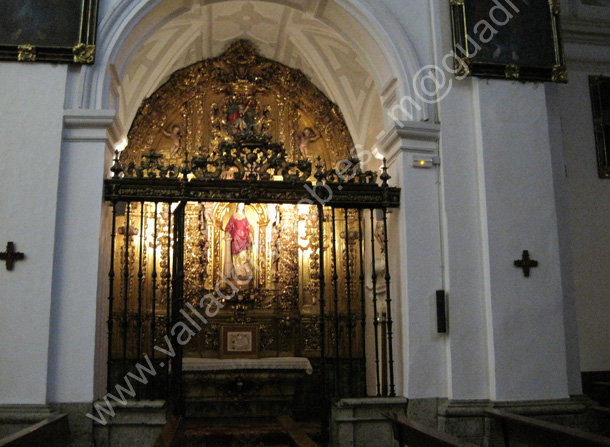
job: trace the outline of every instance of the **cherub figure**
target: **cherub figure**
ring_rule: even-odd
[[[302,158],[306,158],[308,156],[308,152],[309,144],[314,142],[318,140],[321,136],[319,132],[315,128],[309,127],[305,127],[302,132],[296,132],[296,138]]]
[[[172,155],[175,155],[178,151],[180,147],[181,132],[180,125],[174,124],[171,129],[172,129],[170,133],[164,129],[161,129],[162,133],[171,140],[172,145],[170,149]]]

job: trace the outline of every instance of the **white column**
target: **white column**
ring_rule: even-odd
[[[47,385],[46,380],[49,355],[49,323],[56,209],[63,104],[68,67],[62,65],[13,63],[3,62],[0,68],[0,139],[2,158],[0,165],[0,251],[5,251],[7,242],[13,240],[18,251],[25,253],[25,260],[16,262],[13,271],[7,271],[4,262],[0,263],[0,404],[42,404],[46,402]]]
[[[435,298],[435,291],[443,288],[439,202],[438,171],[436,166],[422,169],[413,167],[413,157],[419,156],[434,157],[438,156],[439,125],[422,122],[409,122],[400,124],[381,135],[378,141],[379,150],[388,160],[389,172],[392,177],[389,183],[402,189],[400,209],[389,215],[389,233],[391,286],[394,314],[394,329],[395,368],[398,388],[396,393],[412,398],[431,398],[446,395],[446,338],[437,333]]]
[[[480,186],[481,174],[478,169],[478,154],[476,150],[475,119],[479,109],[473,102],[473,85],[478,80],[470,78],[460,82],[454,82],[450,93],[438,104],[442,129],[441,160],[440,171],[441,177],[443,230],[444,273],[448,307],[448,384],[446,397],[455,400],[472,400],[489,399],[489,384],[488,335],[486,305],[486,291],[483,270],[484,261],[487,257],[482,242],[487,233],[483,229],[486,220],[484,202],[480,197],[486,192]]]
[[[104,170],[111,152],[107,147],[107,131],[116,113],[112,110],[66,110],[64,116],[64,127],[61,160],[57,216],[55,263],[53,274],[53,293],[48,384],[50,402],[92,402],[94,395],[96,340],[96,326],[104,322],[97,320],[98,307],[102,308],[105,296],[98,299],[98,268],[100,256],[100,237]],[[97,328],[103,332],[104,328]]]
[[[486,301],[490,378],[490,398],[497,400],[518,400],[564,398],[568,396],[567,383],[564,321],[557,222],[554,195],[551,153],[544,85],[540,84],[485,80],[474,83],[475,127],[479,177],[484,283]],[[528,250],[533,259],[539,261],[539,267],[533,268],[529,278],[524,277],[523,271],[513,266],[513,261],[520,258],[523,250]]]

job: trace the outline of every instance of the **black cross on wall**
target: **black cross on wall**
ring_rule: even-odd
[[[22,253],[15,251],[15,247],[14,242],[8,242],[7,245],[6,252],[0,252],[0,260],[5,261],[7,270],[12,271],[14,267],[14,262],[19,260],[23,260],[25,257],[24,253]]]
[[[530,277],[530,269],[538,266],[538,261],[530,259],[529,251],[525,250],[522,252],[522,256],[521,260],[514,260],[514,266],[524,269],[523,270],[524,277]]]

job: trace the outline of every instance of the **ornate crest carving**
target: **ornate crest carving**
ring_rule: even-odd
[[[340,110],[299,71],[261,57],[248,41],[238,41],[219,57],[202,61],[178,71],[148,99],[144,100],[128,134],[128,145],[121,155],[121,165],[126,167],[133,163],[135,177],[142,156],[149,154],[162,155],[153,162],[161,162],[170,171],[178,173],[185,160],[200,167],[205,160],[216,159],[229,149],[246,148],[273,142],[284,147],[286,162],[295,163],[302,159],[314,164],[319,156],[325,167],[329,168],[342,159],[347,159],[353,144]],[[247,176],[245,164],[243,174]]]

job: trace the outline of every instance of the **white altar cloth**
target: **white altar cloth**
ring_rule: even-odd
[[[247,370],[302,370],[311,376],[313,369],[309,359],[302,357],[272,357],[253,359],[226,359],[204,358],[191,358],[187,357],[183,359],[183,371],[187,372],[208,371]]]

